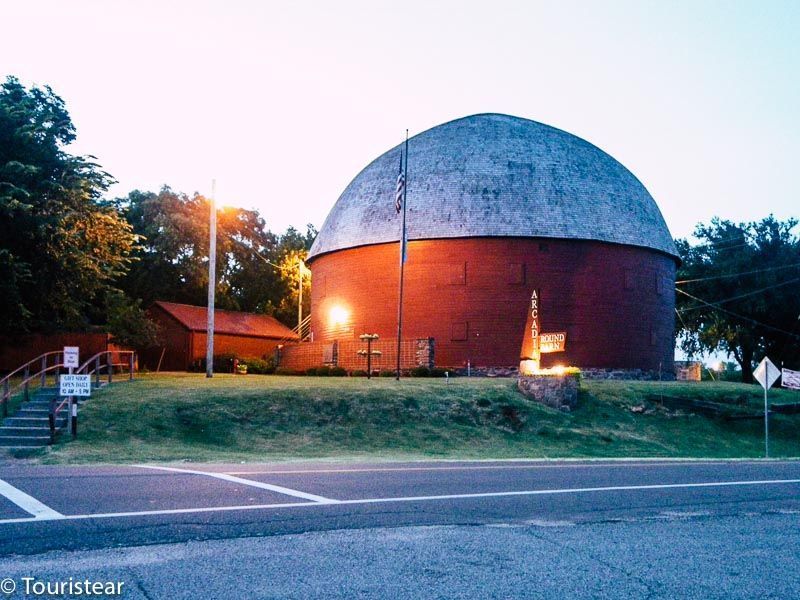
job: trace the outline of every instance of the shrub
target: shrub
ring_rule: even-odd
[[[316,375],[321,376],[330,376],[331,374],[331,368],[328,366],[321,366],[316,368]]]
[[[445,372],[447,372],[447,370],[443,368],[434,368],[430,370],[430,376],[433,377],[438,377],[440,378],[445,377]],[[451,371],[450,375],[452,376],[453,374]]]
[[[301,371],[299,371],[286,367],[277,367],[274,371],[276,375],[290,375],[292,376],[305,374]]]
[[[317,367],[311,367],[307,369],[306,368],[305,374],[309,376],[316,376],[318,375],[318,371]]]
[[[214,355],[213,362],[213,371],[219,373],[233,373],[233,362],[236,358],[236,355],[231,353],[224,353],[226,354]],[[190,364],[189,370],[195,372],[204,372],[206,369],[206,358],[202,358],[194,361]]]
[[[411,377],[430,377],[431,373],[429,368],[425,366],[418,366],[411,370]]]
[[[362,369],[356,369],[358,370],[353,370],[350,374],[350,376],[355,377],[366,377],[367,375],[367,371]]]
[[[333,366],[335,367],[331,367],[329,372],[330,376],[337,377],[347,376],[347,371],[343,367],[337,366]]]
[[[270,358],[266,359],[252,357],[248,358],[240,359],[240,364],[246,364],[248,368],[248,372],[252,374],[271,374],[275,372],[274,359]]]
[[[379,376],[382,377],[395,377],[396,373],[396,371],[392,370],[388,370],[384,369],[379,372]]]

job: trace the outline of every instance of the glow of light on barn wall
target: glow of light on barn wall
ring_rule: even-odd
[[[520,373],[523,375],[532,375],[536,374],[539,370],[539,361],[528,359],[520,361]]]
[[[342,327],[348,324],[350,317],[350,312],[344,307],[340,305],[334,305],[329,310],[329,327],[332,329]]]

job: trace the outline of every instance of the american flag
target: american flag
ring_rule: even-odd
[[[395,206],[397,214],[399,214],[402,208],[402,204],[403,196],[405,185],[405,175],[403,170],[402,153],[401,151],[400,156],[400,165],[399,172],[397,180],[395,198]]]

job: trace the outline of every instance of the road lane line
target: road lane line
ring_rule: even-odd
[[[661,467],[680,466],[710,466],[729,463],[705,462],[698,462],[676,463],[664,462],[662,463],[614,463],[592,464],[562,465],[533,464],[527,465],[474,465],[452,466],[396,467],[340,468],[302,470],[302,469],[291,470],[235,471],[223,471],[229,475],[269,475],[292,474],[329,474],[383,472],[446,471],[495,470],[543,469],[586,468]],[[760,464],[761,463],[734,463],[738,465],[743,464],[747,465]]]
[[[622,491],[640,491],[670,489],[768,485],[800,484],[800,479],[777,480],[733,481],[621,486],[553,489],[445,495],[379,498],[329,501],[328,505],[351,505],[451,500],[482,498],[592,493]],[[270,509],[316,507],[326,503],[313,501],[292,503],[189,508],[90,514],[62,515],[59,520],[81,520],[197,513],[243,511]],[[0,519],[0,525],[35,521],[40,519],[26,518]]]
[[[37,520],[44,520],[61,519],[65,516],[56,511],[5,481],[0,478],[0,495],[6,498],[26,512],[30,513]]]
[[[228,474],[161,466],[147,465],[134,465],[141,468],[171,472],[197,475],[210,477],[238,484],[266,490],[311,501],[320,504],[332,504],[339,501],[320,496],[284,487],[236,477]]]

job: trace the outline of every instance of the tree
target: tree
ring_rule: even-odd
[[[126,347],[144,349],[157,345],[159,329],[156,323],[150,319],[142,308],[140,300],[133,301],[121,292],[109,293],[106,299],[106,328],[111,335],[113,342]]]
[[[118,214],[114,206],[101,198],[114,180],[94,162],[94,157],[71,156],[64,148],[75,139],[75,130],[63,101],[48,87],[26,89],[16,78],[8,77],[0,87],[0,271],[3,313],[0,319],[0,333],[85,327],[102,306],[116,279],[126,272],[136,240],[130,227]]]
[[[752,383],[754,362],[767,354],[777,365],[784,361],[796,365],[800,352],[800,296],[796,293],[800,282],[800,239],[791,233],[799,221],[792,219],[782,222],[770,216],[758,222],[736,224],[716,218],[708,225],[698,225],[694,234],[701,242],[693,246],[686,240],[676,241],[683,264],[678,271],[677,294],[678,327],[682,337],[681,345],[687,353],[723,351],[733,356],[741,367],[743,381]]]
[[[302,276],[303,294],[303,315],[309,315],[311,308],[311,279],[310,272],[304,264],[311,246],[317,234],[316,229],[309,223],[303,235],[291,226],[281,237],[277,248],[279,275],[283,289],[281,300],[275,313],[276,317],[289,326],[295,327],[297,323],[299,296],[299,281]]]
[[[159,193],[135,191],[116,203],[141,240],[136,255],[137,261],[119,284],[130,297],[140,299],[146,306],[157,300],[203,305],[207,302],[209,222],[209,201],[198,193],[190,197],[165,186]],[[217,239],[217,290],[216,303],[219,308],[272,314],[288,325],[295,325],[297,311],[296,280],[283,264],[292,253],[304,256],[317,233],[310,225],[304,235],[291,228],[280,238],[269,231],[263,218],[255,211],[233,208],[218,209]]]

